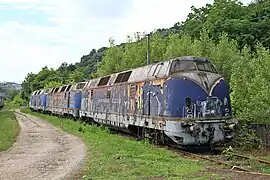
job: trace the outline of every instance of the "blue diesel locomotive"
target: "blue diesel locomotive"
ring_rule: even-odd
[[[234,135],[234,128],[237,122],[233,117],[229,93],[229,86],[220,74],[219,75],[211,62],[207,59],[194,56],[184,56],[175,58],[141,67],[121,72],[79,83],[43,90],[33,92],[30,99],[30,108],[34,110],[50,113],[64,115],[71,115],[76,118],[81,118],[93,123],[107,125],[115,129],[119,129],[143,138],[149,138],[153,140],[165,143],[172,142],[180,146],[199,145],[212,145],[232,139]]]

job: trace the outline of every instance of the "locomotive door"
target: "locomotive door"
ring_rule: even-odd
[[[70,108],[70,92],[68,92],[67,99],[67,108]]]
[[[88,99],[87,103],[88,105],[88,109],[87,110],[91,112],[93,111],[93,103],[94,93],[94,89],[91,89],[89,94],[88,95]]]
[[[129,112],[134,115],[135,114],[137,114],[137,106],[138,102],[136,100],[136,92],[138,88],[139,87],[135,84],[131,84],[129,88],[129,99],[130,103]]]
[[[81,94],[82,94],[81,98],[82,96],[81,101],[81,109],[83,110],[87,110],[88,108],[88,95],[89,93],[87,89],[84,93],[83,90]]]
[[[84,93],[86,93],[85,98],[85,110],[88,110],[88,103],[89,95],[89,91],[88,90]]]
[[[151,114],[151,92],[152,94],[151,88],[151,84],[148,80],[147,82],[145,82],[142,88],[143,90],[143,115],[147,115],[150,116]]]

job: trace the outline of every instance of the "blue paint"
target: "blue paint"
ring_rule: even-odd
[[[31,94],[30,99],[30,106],[33,106],[34,105],[33,100],[34,98]]]
[[[189,97],[192,99],[192,103],[194,103],[199,100],[205,100],[207,96],[207,94],[204,90],[204,89],[194,82],[190,80],[186,80],[179,78],[170,78],[165,84],[165,92],[164,90],[165,96],[165,110],[164,114],[165,116],[174,117],[183,117],[185,105],[186,103],[186,98]]]
[[[217,84],[213,90],[212,95],[212,96],[216,96],[217,97],[223,102],[224,102],[224,98],[226,97],[228,101],[228,104],[229,114],[232,115],[232,111],[231,106],[230,96],[229,94],[230,88],[227,82],[223,80],[221,80],[220,83]],[[225,113],[226,112],[223,112],[223,116]]]
[[[162,116],[164,112],[163,113],[163,108],[164,100],[163,95],[161,92],[161,86],[159,85],[150,85],[147,83],[143,85],[143,114],[153,116]],[[149,107],[150,107],[150,111],[149,111]],[[149,105],[150,102],[150,106]],[[150,115],[149,113],[150,112]]]
[[[80,109],[81,107],[81,92],[70,92],[70,102],[69,107],[75,109]]]
[[[47,102],[46,104],[47,100],[47,94],[42,94],[41,97],[41,105],[43,110],[47,109],[46,108]]]
[[[49,95],[47,93],[46,100],[46,105],[44,106],[49,107],[49,104],[50,100]]]

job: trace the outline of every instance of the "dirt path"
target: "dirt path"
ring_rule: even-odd
[[[31,179],[80,179],[83,166],[83,161],[86,154],[86,147],[80,139],[72,135],[63,132],[54,127],[44,120],[33,116],[20,114],[16,113],[16,116],[21,127],[21,131],[16,143],[14,145],[9,151],[0,154],[0,179],[10,179],[14,180]]]

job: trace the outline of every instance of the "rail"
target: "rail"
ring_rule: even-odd
[[[244,155],[239,154],[232,152],[231,154],[234,156],[243,158],[252,160],[257,161],[264,164],[270,165],[270,162],[269,162],[265,160],[259,159],[252,157]]]
[[[243,173],[247,174],[258,175],[265,176],[270,178],[270,174],[257,172],[238,166],[235,165],[230,163],[218,160],[208,157],[204,155],[197,154],[189,152],[187,152],[183,150],[176,149],[177,152],[188,157],[197,159],[201,159],[213,162],[220,165],[224,165],[228,167],[230,167],[230,169],[226,171],[229,171],[237,173]],[[270,162],[264,160],[256,159],[258,158],[253,158],[248,156],[242,155],[235,153],[230,153],[234,156],[240,157],[248,159],[256,160],[261,163],[268,164],[270,164]]]

